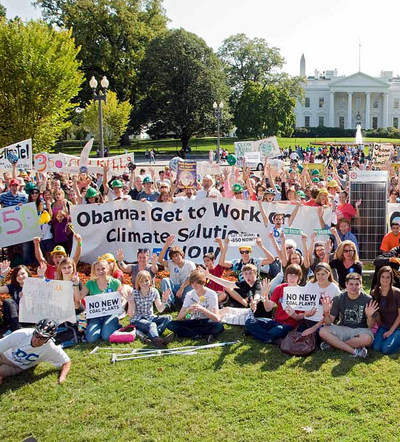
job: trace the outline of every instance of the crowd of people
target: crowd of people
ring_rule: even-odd
[[[34,269],[38,277],[69,281],[73,288],[74,303],[77,316],[85,312],[85,297],[110,292],[119,292],[124,306],[122,317],[110,316],[84,320],[84,340],[89,343],[99,340],[107,341],[121,326],[125,314],[144,342],[159,348],[167,346],[176,336],[204,339],[211,344],[224,330],[224,324],[244,327],[244,332],[265,343],[278,345],[292,331],[296,330],[305,337],[314,334],[319,347],[340,349],[354,357],[367,357],[369,347],[386,355],[400,351],[400,226],[397,220],[391,221],[391,231],[385,235],[375,261],[376,272],[369,295],[363,288],[363,265],[359,258],[359,246],[353,222],[362,215],[362,200],[349,202],[349,172],[354,169],[372,170],[374,162],[361,151],[344,146],[325,148],[318,152],[299,149],[286,153],[289,165],[267,163],[260,174],[253,173],[249,167],[223,167],[219,175],[203,175],[194,188],[178,189],[175,173],[168,166],[156,173],[152,167],[114,175],[106,165],[102,174],[75,173],[44,174],[14,169],[0,180],[0,203],[2,208],[32,203],[36,205],[42,235],[27,242],[3,248],[0,269],[0,294],[9,296],[2,303],[3,320],[7,328],[0,342],[0,381],[44,360],[48,360],[61,369],[59,381],[64,382],[70,366],[69,357],[54,345],[52,338],[57,334],[57,325],[47,317],[33,329],[19,322],[19,305],[26,279]],[[239,246],[236,259],[228,260],[229,237],[216,239],[220,254],[206,253],[201,264],[188,260],[172,234],[167,238],[159,255],[144,247],[138,248],[136,262],[125,262],[123,249],[100,256],[92,265],[89,279],[84,283],[79,280],[77,269],[82,250],[82,239],[71,224],[71,206],[126,200],[164,203],[207,198],[223,198],[253,201],[257,203],[274,250],[268,250],[259,237],[253,246]],[[317,240],[317,232],[309,237],[303,233],[299,244],[285,236],[283,226],[295,226],[297,212],[303,206],[316,207],[319,221],[315,228],[329,230],[328,240]],[[305,287],[318,294],[318,304],[310,311],[295,310],[283,304],[285,287]],[[263,202],[291,204],[295,207],[288,221],[278,210],[271,220]],[[397,202],[398,186],[396,173],[389,167],[389,202]],[[156,276],[162,269],[168,272],[156,289]],[[312,155],[320,158],[322,167],[314,168]],[[258,248],[260,258],[252,256],[254,246]],[[326,209],[331,213],[329,221],[323,220]],[[127,285],[124,274],[129,275],[131,283]],[[40,352],[40,357],[26,357]],[[228,271],[234,278],[226,277]]]

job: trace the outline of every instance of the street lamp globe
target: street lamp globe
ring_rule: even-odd
[[[103,76],[102,81],[101,79],[101,84],[102,88],[107,89],[109,85],[109,81],[106,76]]]
[[[94,76],[92,76],[89,82],[89,84],[92,89],[96,89],[98,84],[98,83]]]

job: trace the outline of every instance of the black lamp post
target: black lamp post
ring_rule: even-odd
[[[223,103],[222,101],[218,103],[216,102],[213,103],[214,116],[217,118],[217,157],[216,157],[218,164],[220,161],[220,127],[223,111]]]
[[[99,103],[99,145],[100,157],[104,157],[104,147],[103,124],[102,102],[103,100],[106,105],[107,101],[107,89],[109,85],[108,79],[104,75],[100,83],[102,88],[98,93],[96,91],[98,83],[93,75],[89,83],[89,84],[93,91],[93,97],[94,101],[98,101]]]

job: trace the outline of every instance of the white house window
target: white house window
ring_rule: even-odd
[[[339,127],[342,129],[344,129],[345,124],[345,120],[344,116],[339,116]]]
[[[372,127],[373,129],[377,129],[378,127],[378,117],[373,117],[372,120]]]
[[[377,100],[376,99],[373,103],[373,107],[374,109],[378,109],[379,107],[379,101]]]
[[[324,116],[319,116],[319,127],[323,127],[324,125]]]
[[[324,106],[324,99],[325,98],[321,97],[319,99],[319,108],[323,108]]]
[[[393,117],[393,127],[397,128],[398,129],[399,118],[397,117]]]
[[[306,127],[310,127],[310,116],[305,116],[305,121],[304,126]]]
[[[305,97],[305,106],[306,108],[310,108],[310,99],[309,97]]]
[[[394,99],[394,109],[399,109],[399,99]]]

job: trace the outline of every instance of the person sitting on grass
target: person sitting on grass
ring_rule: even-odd
[[[146,248],[139,248],[137,252],[137,264],[126,264],[124,261],[124,252],[122,249],[118,249],[116,255],[118,264],[121,270],[126,273],[131,275],[132,285],[135,285],[136,278],[139,273],[144,270],[148,271],[153,279],[158,271],[157,260],[157,254],[152,254],[150,262],[150,249]]]
[[[144,343],[152,343],[158,348],[164,347],[174,339],[173,333],[164,338],[160,337],[166,328],[171,320],[171,316],[167,315],[161,316],[154,315],[153,310],[153,302],[160,314],[166,309],[166,304],[170,296],[170,291],[168,290],[162,294],[163,303],[161,301],[159,293],[153,284],[153,279],[148,271],[140,271],[137,276],[135,282],[135,287],[127,298],[128,302],[128,314],[131,324],[144,333],[148,338]]]
[[[52,320],[44,319],[35,324],[35,328],[25,328],[17,330],[4,338],[0,339],[0,386],[5,378],[19,374],[28,369],[37,365],[41,362],[49,362],[54,366],[62,369],[58,378],[58,383],[61,384],[65,381],[71,365],[70,359],[61,346],[56,346],[52,338],[56,337],[57,329],[56,325]]]
[[[381,352],[385,354],[392,354],[400,351],[400,290],[393,286],[394,279],[393,270],[390,266],[383,266],[378,273],[378,282],[371,294],[374,299],[378,303],[379,309],[377,316],[377,320],[379,327],[374,337],[373,350]]]
[[[172,321],[168,324],[168,328],[180,337],[199,338],[205,337],[208,343],[212,343],[217,335],[223,332],[224,327],[220,321],[218,305],[218,298],[216,292],[205,287],[206,281],[206,276],[202,270],[194,270],[189,277],[189,283],[194,289],[188,292],[183,302],[183,305],[176,319]]]
[[[322,299],[324,322],[324,327],[319,331],[320,336],[323,341],[320,346],[322,350],[332,347],[348,352],[353,357],[367,358],[368,354],[367,348],[373,343],[374,335],[371,329],[375,324],[375,315],[378,310],[378,303],[362,290],[362,276],[356,272],[346,275],[346,290],[332,299],[326,296]],[[339,320],[338,324],[332,324],[337,317]]]
[[[221,257],[223,256],[224,244],[221,238],[217,237],[215,241],[218,243],[220,250],[220,259],[219,263],[215,266],[215,259],[216,261],[215,253],[211,252],[207,253],[203,256],[203,260],[205,268],[207,269],[209,273],[219,278],[224,274],[224,268],[221,264]],[[229,298],[225,292],[223,286],[208,278],[206,281],[206,287],[216,292],[218,296],[218,301],[219,305],[225,303]],[[227,238],[224,240],[227,241]]]
[[[268,295],[269,288],[267,280],[264,280],[262,286],[262,301],[266,312],[271,312],[273,308],[277,307],[274,319],[258,317],[259,318],[251,318],[246,321],[245,326],[248,333],[265,343],[277,344],[307,316],[316,312],[306,312],[295,311],[292,307],[283,308],[282,303],[285,286],[293,287],[297,287],[302,277],[302,270],[300,266],[296,264],[290,264],[285,271],[285,283],[278,285],[273,292],[269,300]]]
[[[170,277],[161,279],[161,290],[164,292],[170,289],[171,293],[171,297],[169,303],[170,305],[181,304],[184,300],[186,295],[192,288],[189,281],[191,272],[197,267],[194,262],[184,259],[185,255],[183,251],[180,247],[171,247],[175,239],[175,235],[171,235],[167,239],[163,248],[158,258],[159,263],[170,273]],[[170,260],[166,260],[165,258],[168,248],[170,248],[169,253]]]

